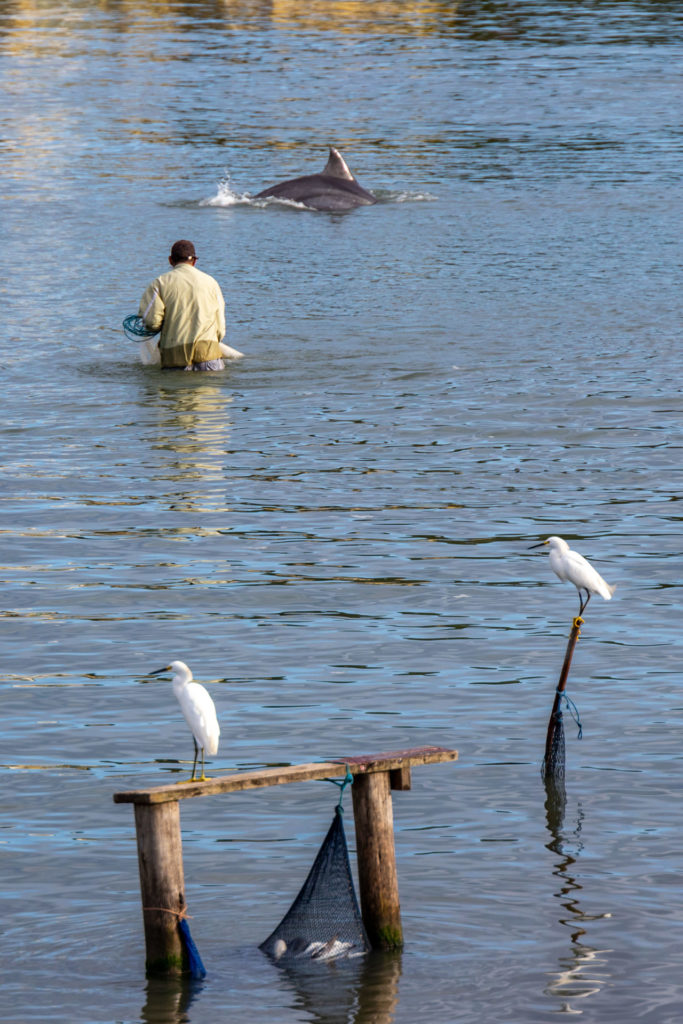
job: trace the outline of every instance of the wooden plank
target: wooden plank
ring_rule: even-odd
[[[416,766],[457,760],[458,751],[436,746],[427,746],[375,754],[336,759],[326,762],[273,767],[215,777],[204,782],[178,783],[145,789],[115,793],[113,797],[115,803],[155,804],[220,793],[234,792],[302,781],[316,780],[343,775],[342,767],[347,764],[353,775],[408,769]]]
[[[458,756],[457,750],[436,746],[424,746],[396,751],[392,751],[369,755],[355,756],[339,759],[340,763],[347,764],[354,775],[354,766],[360,771],[386,771],[406,767],[413,767],[433,763],[439,763],[457,760]]]
[[[338,776],[344,773],[337,762],[322,762],[324,763],[276,767],[215,777],[202,782],[172,784],[148,789],[114,793],[114,801],[118,803],[153,804],[221,793],[233,792],[294,782],[323,779],[329,776]]]

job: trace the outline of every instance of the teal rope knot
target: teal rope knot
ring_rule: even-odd
[[[332,783],[340,788],[340,792],[339,801],[337,805],[338,810],[343,814],[343,808],[342,804],[344,791],[347,785],[353,783],[353,776],[350,771],[348,765],[345,765],[346,772],[344,780],[340,782],[336,779],[328,778],[324,780]]]
[[[558,691],[560,702],[558,708],[558,715],[562,715],[561,708],[563,699],[570,714],[578,729],[577,737],[578,741],[582,739],[583,729],[578,709],[576,705],[570,697],[563,691]]]

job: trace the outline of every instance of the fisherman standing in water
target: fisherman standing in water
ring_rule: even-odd
[[[224,299],[219,285],[212,277],[196,268],[197,259],[193,242],[180,239],[173,244],[169,258],[172,269],[158,277],[148,286],[141,299],[139,313],[148,329],[161,332],[159,346],[162,368],[171,368],[200,371],[223,370],[224,366],[220,344],[226,333]]]

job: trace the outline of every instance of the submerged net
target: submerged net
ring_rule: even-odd
[[[577,727],[577,739],[582,740],[583,728],[578,709],[572,699],[564,692],[557,691],[556,706],[551,713],[546,740],[546,748],[541,770],[542,777],[546,779],[565,780],[565,734],[562,709],[563,703]]]
[[[542,777],[546,780],[563,780],[565,776],[565,736],[562,711],[558,709],[553,715],[550,725],[546,751],[541,770]]]
[[[335,810],[335,816],[303,886],[286,914],[277,927],[259,947],[265,953],[283,963],[292,963],[295,959],[320,961],[357,956],[369,951],[370,945],[364,928],[352,879],[341,808],[338,804]]]
[[[122,325],[125,334],[129,341],[139,342],[155,336],[160,333],[160,328],[153,330],[149,329],[145,324],[141,316],[132,314],[128,316],[123,320]]]

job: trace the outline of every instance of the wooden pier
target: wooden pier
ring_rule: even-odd
[[[148,974],[181,974],[185,965],[178,920],[186,915],[180,817],[180,801],[185,799],[340,776],[346,765],[354,778],[352,794],[356,839],[360,904],[365,927],[373,948],[395,949],[403,947],[403,939],[395,855],[391,790],[410,790],[412,767],[458,760],[457,751],[434,745],[398,751],[336,759],[332,761],[262,769],[219,776],[200,782],[167,785],[146,789],[114,793],[114,803],[134,803],[135,819]]]

